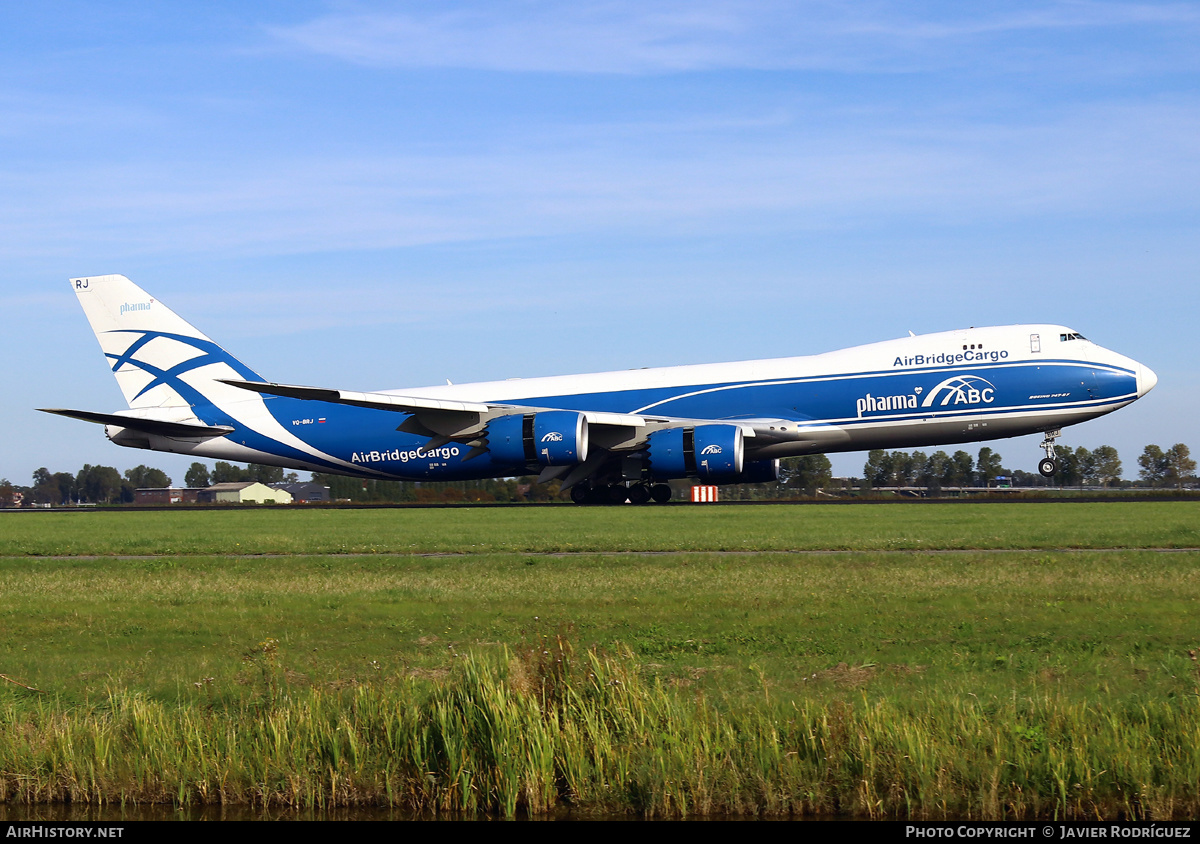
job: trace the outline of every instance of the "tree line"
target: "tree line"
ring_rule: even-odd
[[[217,461],[211,471],[203,463],[193,462],[185,474],[185,485],[190,488],[202,488],[223,483],[256,482],[266,485],[281,483],[299,483],[299,476],[294,472],[287,472],[281,467],[253,464],[243,467],[223,461]]]
[[[986,446],[980,449],[976,458],[961,449],[951,455],[941,450],[933,453],[871,450],[864,466],[863,485],[871,488],[915,486],[936,491],[945,487],[995,486],[1002,477],[1008,485],[1019,487],[1048,486],[1093,486],[1107,488],[1113,485],[1180,488],[1198,483],[1195,474],[1196,465],[1186,444],[1179,443],[1165,450],[1157,445],[1148,445],[1138,458],[1139,480],[1132,484],[1122,480],[1123,466],[1115,447],[1104,445],[1091,449],[1054,446],[1058,470],[1053,478],[1047,479],[1036,473],[1006,469],[999,454]]]
[[[170,486],[171,480],[162,470],[144,465],[127,470],[123,476],[115,467],[86,464],[77,473],[63,472],[52,473],[45,467],[41,467],[32,474],[33,485],[25,493],[26,501],[33,504],[61,505],[82,502],[100,504],[130,503],[134,501],[134,492],[137,488]]]
[[[0,506],[11,506],[17,491],[21,493],[25,503],[32,504],[66,505],[74,503],[109,504],[133,503],[136,489],[172,487],[173,480],[159,468],[140,465],[121,473],[114,467],[85,464],[77,473],[63,472],[52,473],[45,467],[41,467],[32,474],[32,486],[20,489],[7,481],[0,481]],[[266,484],[299,481],[296,472],[285,473],[283,468],[253,464],[243,467],[218,460],[211,471],[202,463],[194,462],[187,472],[185,482],[189,487],[202,488],[218,483],[256,481]]]
[[[947,488],[996,485],[1001,477],[1011,487],[1066,486],[1180,488],[1197,485],[1196,464],[1186,444],[1178,443],[1167,449],[1148,444],[1138,458],[1138,481],[1123,481],[1123,466],[1116,449],[1105,444],[1095,449],[1058,447],[1054,449],[1059,468],[1055,478],[1045,479],[1040,474],[1004,468],[1001,456],[986,445],[974,456],[960,449],[952,454],[875,450],[869,451],[862,478],[834,479],[829,458],[819,454],[781,460],[779,480],[774,483],[727,487],[722,494],[726,500],[768,500],[808,496],[836,488],[922,487],[934,492]],[[381,481],[314,473],[311,481],[329,487],[331,499],[368,503],[435,502],[512,502],[570,500],[558,480],[539,485],[534,476],[447,482]],[[136,489],[171,487],[172,479],[159,469],[141,464],[120,474],[114,467],[85,465],[76,473],[35,470],[30,487],[19,487],[0,479],[0,506],[11,506],[19,500],[26,505],[107,504],[133,503]],[[280,467],[251,464],[244,467],[218,460],[212,468],[194,461],[185,474],[186,487],[202,488],[221,483],[252,481],[268,484],[299,482],[299,476]],[[691,479],[672,482],[681,489],[693,485]]]

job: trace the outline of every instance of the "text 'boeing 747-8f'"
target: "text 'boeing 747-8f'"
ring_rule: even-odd
[[[1062,428],[1115,411],[1145,395],[1157,383],[1153,371],[1060,325],[1034,325],[976,328],[897,339],[811,356],[366,392],[284,385],[267,381],[122,275],[74,278],[70,280],[129,406],[112,414],[52,408],[48,412],[103,424],[110,440],[124,446],[386,480],[442,481],[538,474],[540,482],[558,478],[576,500],[665,501],[671,496],[667,480],[693,477],[710,484],[769,482],[777,478],[779,458],[810,454],[952,444],[1045,433],[1042,475],[1055,472],[1053,443]]]

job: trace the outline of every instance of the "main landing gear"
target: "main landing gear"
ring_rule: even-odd
[[[673,492],[668,484],[655,484],[639,483],[628,487],[623,484],[599,484],[592,486],[582,483],[571,488],[571,498],[576,504],[591,505],[606,505],[630,503],[636,505],[645,504],[652,500],[657,503],[664,503],[670,500]]]
[[[1055,458],[1054,443],[1057,437],[1061,435],[1061,429],[1046,432],[1045,438],[1041,445],[1047,456],[1039,462],[1039,471],[1041,475],[1048,478],[1053,476],[1056,472],[1059,464]]]

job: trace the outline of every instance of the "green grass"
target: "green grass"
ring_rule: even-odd
[[[412,681],[338,692],[326,689],[288,690],[280,682],[267,703],[233,709],[169,706],[130,692],[114,693],[94,706],[65,708],[54,702],[0,708],[0,798],[15,802],[243,804],[321,809],[367,803],[419,812],[537,814],[565,804],[593,812],[633,812],[647,817],[742,812],[770,816],[838,813],[866,817],[1006,819],[1189,818],[1200,808],[1200,750],[1196,742],[1200,711],[1196,699],[1101,706],[1049,694],[1000,700],[935,695],[824,704],[804,699],[725,709],[646,680],[630,655],[575,654],[559,640],[547,640],[544,651],[488,659],[467,655],[445,681],[422,689]]]
[[[35,514],[4,517],[0,579],[0,672],[40,693],[0,680],[0,788],[8,800],[162,801],[190,806],[216,800],[302,807],[365,804],[424,810],[539,812],[564,805],[644,814],[841,812],[874,817],[1191,817],[1197,813],[1200,672],[1193,652],[1200,646],[1200,552],[1137,550],[1194,546],[1200,505],[1187,503],[1088,504],[373,511],[243,511]]]
[[[1196,552],[1119,551],[910,554],[719,554],[534,556],[527,554],[488,554],[445,557],[344,556],[245,558],[9,559],[0,564],[0,620],[7,634],[0,646],[5,672],[77,701],[101,693],[113,680],[170,700],[201,677],[218,676],[221,693],[237,697],[247,655],[259,642],[275,638],[287,670],[311,683],[364,681],[374,674],[445,668],[464,650],[492,649],[567,630],[581,647],[626,645],[663,675],[716,692],[756,685],[760,669],[793,694],[808,676],[837,665],[905,666],[887,684],[946,679],[980,673],[987,678],[1064,677],[1081,690],[1137,687],[1157,656],[1194,642],[1200,579]],[[1160,690],[1185,688],[1190,675],[1153,672]]]
[[[731,550],[846,550],[1200,547],[1200,502],[1142,502],[1054,503],[1015,504],[765,505],[703,508],[690,506],[594,508],[573,507],[350,510],[283,508],[169,511],[16,512],[0,514],[0,557],[65,555],[434,553]]]

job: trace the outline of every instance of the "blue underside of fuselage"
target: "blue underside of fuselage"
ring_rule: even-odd
[[[1049,360],[991,365],[975,365],[846,374],[842,375],[520,398],[493,396],[474,400],[568,410],[623,413],[700,420],[786,420],[805,425],[829,425],[866,431],[877,424],[945,418],[1017,416],[1064,409],[1099,415],[1137,398],[1136,373],[1124,368],[1066,360]],[[404,413],[280,397],[265,397],[265,406],[282,426],[319,451],[351,466],[318,458],[243,427],[212,407],[196,408],[197,416],[210,425],[233,424],[239,429],[229,439],[253,449],[337,473],[414,480],[453,480],[524,474],[524,465],[500,465],[486,453],[464,462],[469,447],[454,442],[430,454],[421,450],[429,438],[395,430],[408,417]]]

